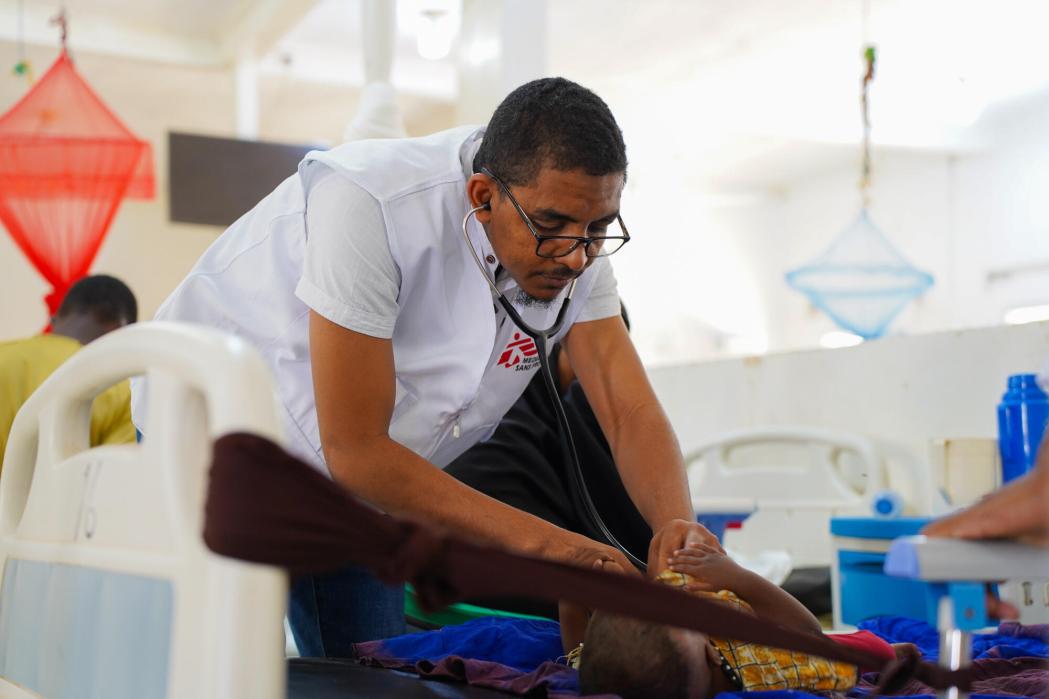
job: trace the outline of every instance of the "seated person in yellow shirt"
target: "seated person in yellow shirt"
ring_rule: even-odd
[[[797,689],[815,691],[845,691],[856,685],[861,670],[856,666],[762,645],[712,637],[696,632],[599,612],[590,616],[578,659],[581,694],[617,694],[625,699],[662,697],[688,699],[713,697],[720,692]],[[734,563],[722,550],[703,543],[676,552],[656,580],[721,602],[742,611],[790,628],[821,634],[820,622],[799,602],[776,585]],[[900,655],[919,652],[914,644],[890,644],[866,631],[828,636],[835,642],[877,654],[887,662]],[[562,635],[567,647],[587,622],[578,609],[562,607]],[[882,668],[863,668],[864,673]]]
[[[83,278],[70,288],[51,323],[52,333],[0,343],[0,464],[3,457],[11,427],[17,412],[33,392],[64,362],[84,345],[107,333],[137,320],[137,302],[132,292],[123,282],[111,276],[97,275]],[[128,382],[124,381],[111,387],[96,397],[92,406],[91,445],[135,442],[135,430],[130,418],[130,394]]]

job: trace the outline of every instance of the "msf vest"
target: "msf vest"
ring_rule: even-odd
[[[381,207],[392,254],[401,274],[398,317],[392,338],[396,373],[396,400],[389,431],[392,438],[442,468],[469,447],[491,435],[505,413],[521,394],[540,364],[532,342],[498,308],[463,239],[461,224],[468,209],[465,171],[484,132],[466,126],[421,138],[352,142],[326,152],[310,152],[300,166],[300,172],[321,162],[373,195]],[[293,175],[234,224],[208,250],[157,312],[156,319],[202,323],[234,334],[255,345],[272,368],[284,408],[291,452],[326,471],[319,437],[308,344],[308,307],[293,293],[303,270],[306,198],[300,175]],[[580,276],[560,340],[585,306],[597,274],[594,265]],[[561,305],[559,299],[549,306],[518,307],[525,321],[535,327],[551,326]],[[496,258],[482,227],[471,217],[467,234],[483,260]],[[145,430],[145,385],[141,379],[132,385],[135,423]],[[516,288],[512,283],[505,293],[512,299]],[[498,263],[487,263],[491,275]]]

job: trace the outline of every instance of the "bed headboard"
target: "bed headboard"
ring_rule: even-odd
[[[152,322],[133,325],[91,342],[57,370],[29,399],[14,419],[0,481],[0,697],[131,699],[143,697],[283,697],[285,690],[283,619],[287,592],[286,576],[280,570],[219,557],[206,549],[201,537],[204,492],[213,438],[232,431],[253,432],[283,444],[280,415],[268,369],[252,348],[236,338],[208,329],[180,324]],[[149,376],[151,390],[141,444],[89,448],[90,405],[93,397],[113,383],[141,373]]]

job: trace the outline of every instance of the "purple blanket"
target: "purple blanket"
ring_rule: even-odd
[[[984,658],[973,661],[973,685],[971,691],[971,697],[990,696],[1049,697],[1049,661],[1042,658],[1027,657],[1007,659]],[[922,695],[935,696],[935,690],[915,680],[911,680],[898,694],[903,695]],[[857,688],[849,696],[867,696],[875,687],[876,675],[866,675]]]
[[[371,666],[415,672],[423,677],[456,681],[530,697],[547,697],[551,699],[579,698],[577,677],[575,670],[551,661],[544,662],[533,671],[526,673],[492,661],[468,659],[450,654],[436,661],[420,660],[413,663],[404,659],[359,657],[360,662]],[[610,699],[616,699],[609,695],[600,695]]]

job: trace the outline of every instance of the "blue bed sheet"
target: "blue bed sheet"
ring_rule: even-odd
[[[871,618],[860,623],[859,628],[870,631],[890,643],[912,642],[920,648],[925,659],[934,662],[938,660],[939,648],[938,634],[935,628],[923,621],[893,616]],[[999,633],[975,634],[973,640],[973,660],[991,657],[1007,658],[1022,657],[1049,657],[1049,638],[1021,637]]]
[[[426,660],[434,661],[451,655],[499,663],[523,672],[530,672],[546,661],[556,660],[562,653],[559,624],[553,621],[492,617],[485,617],[454,626],[449,626],[433,631],[410,634],[383,641],[383,651],[391,656],[413,661]]]
[[[501,618],[485,618],[429,632],[411,634],[378,642],[382,654],[414,662],[424,660],[435,661],[450,656],[454,656],[498,663],[523,673],[533,672],[544,663],[556,660],[562,653],[558,624],[551,621]],[[926,659],[933,660],[938,656],[938,638],[936,630],[924,622],[898,617],[878,617],[863,622],[859,627],[870,631],[891,643],[908,642],[918,645]],[[995,658],[1036,657],[1049,658],[1049,637],[1025,637],[1004,633],[977,634],[973,639],[974,659]],[[773,691],[769,692],[721,693],[718,699],[781,699],[816,696],[800,691]],[[564,692],[578,692],[578,681],[574,672],[566,672],[559,680],[557,689]],[[869,699],[871,693],[856,688],[848,695],[856,699]],[[971,695],[988,699],[996,695]]]

